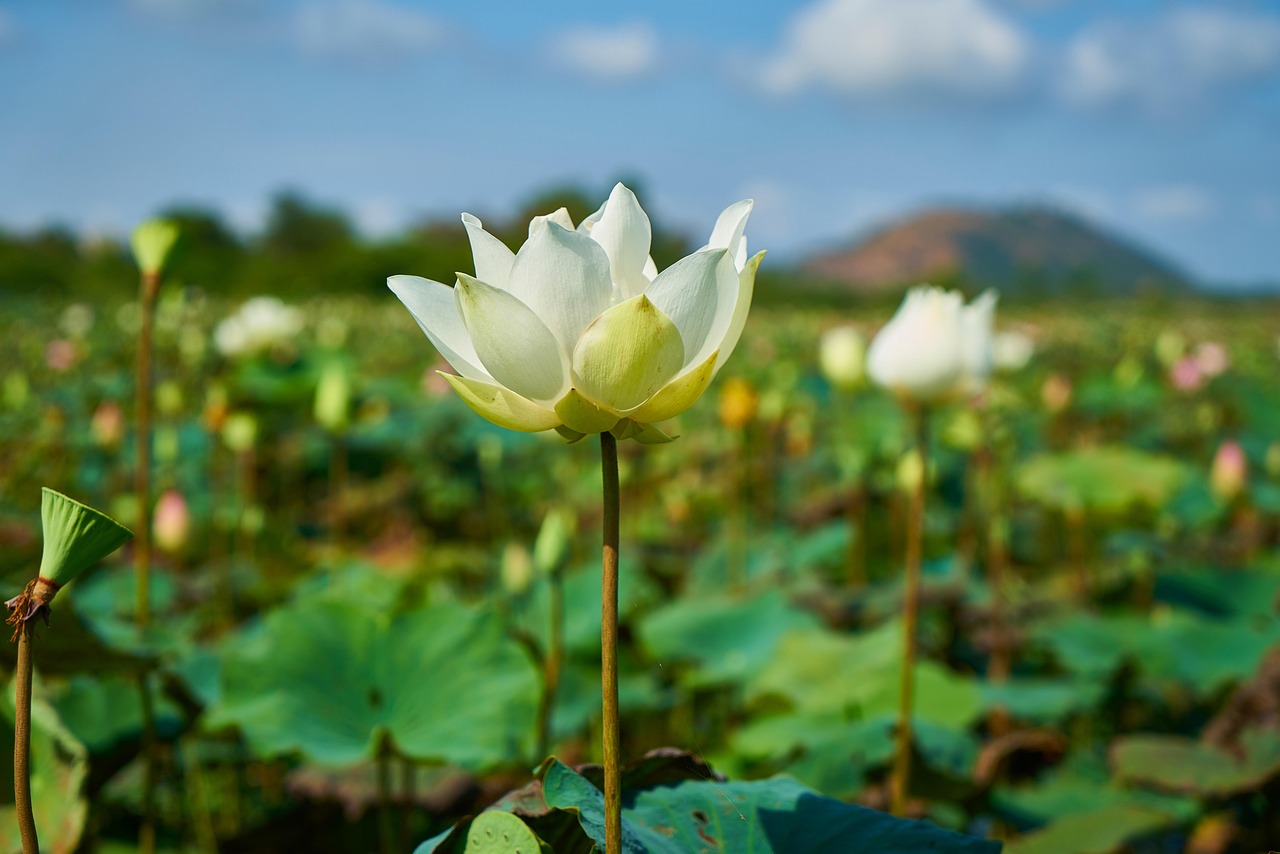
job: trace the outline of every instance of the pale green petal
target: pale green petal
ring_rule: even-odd
[[[608,259],[603,249],[588,236],[569,230],[547,219],[531,224],[529,238],[517,254],[511,270],[508,291],[532,310],[556,337],[567,360],[584,329],[610,306],[613,292]]]
[[[607,310],[585,331],[573,353],[574,385],[580,392],[600,404],[615,411],[623,411],[637,406],[650,398],[679,372],[683,364],[684,347],[676,324],[642,294]]]
[[[587,434],[572,430],[566,426],[562,425],[555,428],[557,433],[567,440],[568,444],[574,444],[584,438]]]
[[[586,398],[574,389],[570,390],[555,406],[556,415],[570,429],[584,434],[605,432],[612,429],[620,420],[620,416],[601,407]]]
[[[685,373],[669,383],[645,403],[634,409],[624,413],[628,418],[641,423],[650,423],[664,421],[682,413],[694,404],[706,390],[715,375],[718,352],[710,355],[703,363],[693,370]]]
[[[643,273],[649,256],[652,237],[650,221],[632,191],[620,183],[614,187],[598,221],[590,228],[590,236],[603,247],[610,261],[613,281],[619,288],[621,298],[625,300],[644,292],[648,282]]]
[[[467,231],[472,250],[475,268],[475,277],[499,289],[507,289],[511,269],[515,255],[504,243],[484,229],[480,220],[469,213],[463,213],[462,220]]]
[[[625,418],[612,432],[619,440],[632,439],[643,444],[664,444],[673,441],[676,437],[669,435],[659,428],[651,424],[641,424]]]
[[[554,412],[531,401],[499,385],[479,381],[440,372],[464,401],[477,413],[498,426],[517,431],[536,432],[556,428],[561,422]]]
[[[530,308],[510,293],[498,289],[465,274],[459,274],[459,281],[454,290],[463,320],[481,362],[496,381],[521,396],[540,402],[555,401],[568,389],[567,360],[555,336]]]
[[[388,286],[404,304],[440,355],[463,376],[490,382],[492,378],[483,368],[462,319],[453,288],[438,282],[415,276],[398,275],[388,278]]]
[[[757,272],[766,252],[762,250],[748,260],[738,277],[739,288],[732,319],[720,345],[716,366],[717,372],[736,347],[746,323],[752,300]]]
[[[697,252],[678,261],[658,276],[646,292],[646,296],[676,323],[685,347],[685,368],[701,364],[708,354],[717,349],[730,325],[739,291],[738,274],[726,249],[711,249]]]

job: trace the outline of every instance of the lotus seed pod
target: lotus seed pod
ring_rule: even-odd
[[[160,275],[179,236],[179,230],[176,223],[164,219],[157,218],[144,221],[134,230],[131,242],[134,255],[140,269],[147,276],[155,277]]]
[[[316,421],[324,428],[333,433],[340,433],[346,429],[350,420],[351,384],[348,372],[340,363],[334,362],[328,365],[322,373],[317,386],[313,410]]]

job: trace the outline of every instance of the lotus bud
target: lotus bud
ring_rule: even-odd
[[[897,464],[895,475],[898,488],[906,494],[914,494],[919,487],[924,475],[924,469],[918,449],[912,449],[901,456]]]
[[[236,412],[227,416],[222,427],[222,437],[224,442],[229,449],[238,454],[252,450],[256,443],[258,432],[258,422],[253,414],[246,412]]]
[[[47,344],[45,351],[45,360],[48,367],[59,373],[64,373],[74,366],[78,357],[77,349],[73,343],[64,339],[55,339]]]
[[[118,447],[124,439],[126,429],[125,416],[120,406],[114,401],[109,400],[101,402],[93,413],[90,422],[90,433],[96,445],[105,450],[112,450]]]
[[[1035,351],[1035,343],[1031,336],[1017,330],[1007,330],[995,334],[992,343],[992,355],[995,368],[1001,372],[1010,373],[1022,370],[1030,361]]]
[[[158,279],[179,237],[179,229],[176,223],[166,219],[154,218],[143,222],[134,230],[131,241],[134,256],[144,276],[150,279]]]
[[[845,392],[852,391],[862,384],[865,377],[866,340],[854,326],[844,325],[827,330],[820,339],[819,352],[819,363],[820,369],[827,381],[835,388]]]
[[[343,365],[335,361],[328,364],[323,371],[317,385],[313,411],[316,422],[331,433],[341,433],[348,427],[350,419],[351,384],[348,372]]]
[[[719,405],[719,418],[725,428],[732,431],[740,431],[754,421],[759,407],[759,400],[753,385],[744,379],[737,377],[727,379],[721,390]]]
[[[500,574],[503,587],[508,593],[514,596],[520,596],[527,592],[533,581],[534,575],[534,563],[527,549],[516,543],[508,543],[503,551],[500,568]]]
[[[156,545],[162,550],[170,554],[178,554],[182,552],[189,540],[192,523],[189,506],[179,491],[170,489],[161,494],[156,504],[153,520],[153,532]]]
[[[1169,376],[1172,386],[1177,390],[1184,393],[1192,393],[1202,388],[1205,383],[1205,377],[1194,357],[1184,356],[1176,361],[1171,368]]]
[[[132,538],[132,532],[109,517],[51,489],[43,488],[41,509],[44,546],[37,578],[29,583],[23,593],[5,603],[11,612],[10,621],[17,631],[22,624],[40,615],[47,621],[49,605],[61,588]]]
[[[3,387],[3,396],[6,407],[12,410],[20,410],[26,408],[30,395],[30,387],[28,379],[25,373],[19,370],[12,370],[6,375]]]
[[[1229,356],[1224,346],[1217,342],[1210,341],[1199,344],[1194,352],[1193,357],[1200,371],[1205,377],[1214,378],[1224,373],[1230,366]]]
[[[1070,403],[1073,395],[1073,386],[1071,380],[1062,373],[1053,373],[1045,381],[1041,389],[1041,399],[1046,410],[1052,414],[1057,414],[1065,410]]]
[[[181,386],[173,380],[165,380],[157,385],[155,392],[155,400],[157,412],[166,417],[176,417],[182,413],[184,402],[184,397]]]
[[[1265,466],[1268,475],[1273,478],[1280,478],[1280,441],[1273,441],[1268,447],[1265,458]]]
[[[971,451],[977,448],[983,439],[983,426],[978,415],[973,409],[967,408],[955,411],[944,424],[941,431],[941,438],[948,445],[959,450]]]
[[[1247,482],[1247,458],[1240,444],[1234,440],[1228,440],[1221,444],[1212,463],[1210,482],[1213,493],[1224,502],[1230,502],[1242,494]]]
[[[181,450],[180,436],[178,430],[169,424],[156,429],[154,436],[154,451],[156,461],[163,464],[172,464],[179,458]]]
[[[1177,331],[1172,329],[1166,329],[1158,336],[1155,345],[1155,352],[1158,360],[1167,367],[1171,367],[1175,363],[1184,355],[1187,345],[1185,338]]]
[[[571,542],[575,529],[575,516],[566,506],[556,506],[549,511],[544,518],[536,539],[533,552],[533,564],[539,572],[548,573],[560,568],[568,558]]]
[[[64,334],[73,339],[84,339],[92,329],[95,321],[95,314],[92,306],[84,303],[74,303],[66,308],[62,314],[59,325]]]

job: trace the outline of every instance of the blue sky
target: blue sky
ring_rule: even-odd
[[[1280,278],[1280,0],[811,0],[807,2],[656,0],[641,4],[493,2],[417,3],[406,0],[0,0],[0,224],[22,229],[57,220],[98,232],[125,232],[135,220],[177,199],[215,205],[245,229],[259,224],[271,194],[286,185],[347,208],[368,233],[387,233],[426,214],[505,214],[536,190],[567,180],[604,190],[615,175],[641,175],[655,216],[695,232],[706,229],[721,206],[746,195],[757,198],[751,243],[793,258],[934,202],[1054,202],[1118,229],[1208,280],[1239,284]]]

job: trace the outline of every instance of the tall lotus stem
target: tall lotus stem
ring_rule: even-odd
[[[919,476],[914,485],[908,512],[905,568],[906,572],[903,613],[903,650],[899,710],[890,798],[891,812],[897,816],[905,816],[909,791],[911,756],[914,671],[917,654],[917,623],[923,550],[925,500],[927,481],[928,410],[922,406],[913,411],[919,467]]]
[[[606,854],[621,854],[621,791],[618,668],[618,610],[620,499],[617,440],[610,432],[601,432],[601,447],[603,500],[602,600],[602,694]]]
[[[150,483],[152,369],[152,345],[154,310],[160,282],[160,273],[143,271],[140,296],[141,320],[136,377],[136,395],[135,414],[136,448],[135,491],[137,504],[135,559],[136,621],[144,628],[149,623],[149,571],[151,552],[151,506]]]
[[[978,455],[979,473],[983,487],[987,542],[986,546],[987,578],[991,596],[990,645],[987,679],[992,685],[1007,681],[1011,671],[1011,650],[1008,631],[1006,576],[1008,560],[1007,531],[1001,508],[1001,490],[996,467],[997,463],[995,449],[987,442]],[[1008,733],[1010,721],[1007,709],[997,708],[992,711],[988,719],[988,727],[992,736],[1000,736]]]
[[[18,642],[15,701],[14,785],[16,816],[20,832],[23,854],[39,854],[39,846],[30,792],[30,754],[32,675],[32,632],[29,623],[23,622],[18,629]]]
[[[564,600],[563,580],[559,567],[553,567],[549,573],[549,633],[548,648],[543,661],[543,689],[538,715],[538,756],[549,755],[553,734],[553,715],[559,688],[561,670],[563,662]]]

